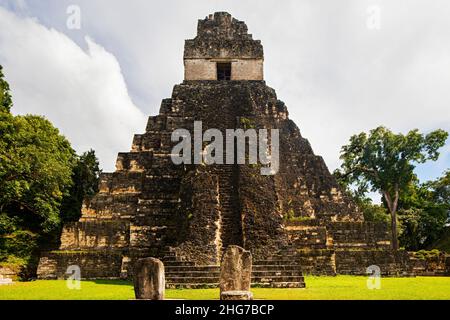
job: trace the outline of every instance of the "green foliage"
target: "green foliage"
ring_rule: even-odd
[[[400,240],[404,246],[410,250],[416,250],[431,247],[443,236],[445,225],[449,220],[450,214],[450,199],[448,196],[448,192],[450,184],[449,172],[445,172],[444,176],[434,181],[430,181],[420,185],[417,180],[410,184],[407,190],[400,199],[399,208],[399,220],[402,226],[402,232],[400,236]]]
[[[2,267],[6,267],[12,270],[17,273],[19,273],[26,267],[28,262],[26,259],[20,258],[13,256],[9,256],[5,261],[1,262],[0,261],[0,266]]]
[[[362,209],[365,221],[372,222],[379,222],[388,223],[390,218],[389,219],[389,214],[386,209],[386,208],[380,205],[369,203],[365,203],[361,204],[360,207]]]
[[[442,254],[439,250],[435,249],[429,251],[427,250],[421,250],[414,253],[414,257],[415,257],[421,260],[428,260],[438,258]]]
[[[415,164],[438,159],[439,155],[438,151],[445,143],[449,133],[442,130],[437,130],[425,135],[420,133],[416,128],[405,135],[401,134],[395,134],[385,127],[379,127],[370,131],[369,135],[363,132],[350,138],[350,143],[342,147],[341,156],[342,163],[341,170],[336,170],[335,175],[342,185],[354,188],[357,195],[362,198],[368,191],[379,192],[383,195],[383,201],[391,216],[392,243],[394,249],[398,249],[397,236],[397,212],[400,200],[409,190],[416,179],[414,172]]]
[[[438,240],[429,247],[434,248],[435,248],[439,250],[450,254],[450,227],[447,226],[443,231],[442,234]]]
[[[63,222],[69,222],[78,221],[81,215],[81,210],[84,199],[93,197],[98,191],[99,178],[101,171],[99,167],[99,162],[93,149],[84,153],[81,156],[77,156],[75,165],[72,172],[72,184],[69,191],[63,199],[61,207],[61,218]]]
[[[440,204],[446,206],[450,211],[450,170],[447,170],[442,177],[436,180],[425,183],[423,187],[427,190],[430,191],[429,196],[429,200],[435,203]]]
[[[28,277],[36,266],[39,250],[43,245],[58,239],[62,222],[73,221],[79,218],[83,198],[93,196],[97,191],[100,170],[98,161],[93,150],[89,151],[78,157],[65,137],[45,118],[33,115],[13,116],[10,111],[12,104],[8,83],[4,80],[0,65],[0,262],[24,271],[22,275]]]
[[[288,222],[302,222],[311,220],[313,218],[306,216],[295,216],[295,213],[293,209],[290,209],[284,216],[284,220]]]
[[[255,129],[255,126],[252,120],[248,118],[242,117],[240,119],[240,123],[243,127],[246,130],[251,129]]]
[[[1,238],[1,255],[3,255],[3,260],[7,260],[9,256],[15,257],[26,260],[28,260],[38,248],[38,235],[32,232],[25,230],[20,230],[20,229]]]
[[[20,278],[27,278],[34,273],[37,264],[38,254],[38,249],[43,239],[58,232],[61,220],[59,210],[62,199],[72,182],[71,177],[74,158],[74,153],[69,143],[48,120],[41,117],[31,115],[14,117],[8,112],[0,112],[0,249],[0,261],[14,265],[16,270],[20,270]]]
[[[415,177],[414,173],[415,163],[423,163],[429,160],[437,160],[439,156],[439,150],[445,143],[449,133],[442,130],[437,130],[425,135],[419,133],[417,129],[410,131],[407,135],[393,133],[385,127],[379,127],[370,131],[369,135],[363,132],[350,138],[350,144],[342,147],[341,156],[343,163],[341,167],[336,173],[341,180],[348,184],[355,184],[361,193],[367,193],[369,190],[382,193],[393,199],[396,191],[404,191]]]
[[[301,216],[295,217],[291,216],[286,220],[289,222],[304,222],[312,220],[312,218],[310,217]]]
[[[11,99],[9,84],[4,80],[3,69],[3,68],[0,64],[0,112],[9,112],[12,106],[12,97]]]
[[[21,229],[20,225],[22,221],[17,217],[11,217],[4,213],[0,213],[0,265],[13,270],[23,278],[28,278],[30,273],[34,272],[29,270],[34,268],[37,262],[37,258],[36,255],[39,244],[39,236],[31,231]]]
[[[19,216],[26,215],[29,223],[47,233],[52,232],[60,224],[59,209],[63,196],[72,183],[71,177],[75,156],[74,152],[69,143],[49,121],[39,116],[28,115],[26,116],[6,117],[0,120],[0,178],[0,212],[8,212]]]

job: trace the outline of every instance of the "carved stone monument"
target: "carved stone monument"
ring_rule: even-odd
[[[253,297],[250,291],[252,268],[252,256],[250,252],[238,246],[233,245],[228,247],[222,259],[220,277],[220,284],[221,300],[252,300]]]
[[[147,258],[143,259],[140,259],[136,262],[134,270],[134,287],[136,299],[143,300],[164,300],[165,290],[165,276],[164,267],[163,263],[159,260],[154,258]]]

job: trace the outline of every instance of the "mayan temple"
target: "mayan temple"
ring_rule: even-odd
[[[135,134],[130,152],[119,153],[115,173],[102,173],[98,195],[84,203],[81,221],[66,226],[62,232],[60,250],[42,253],[37,275],[42,279],[65,278],[68,265],[79,265],[83,279],[114,278],[130,278],[134,260],[143,257],[157,257],[165,263],[168,287],[184,287],[193,288],[218,286],[221,254],[227,246],[234,244],[251,251],[254,258],[252,281],[255,285],[274,287],[305,287],[303,275],[366,274],[366,267],[377,264],[384,275],[397,275],[407,272],[407,253],[390,250],[390,232],[385,224],[364,223],[362,214],[354,203],[343,193],[321,157],[316,155],[294,122],[290,120],[287,107],[264,81],[264,54],[261,42],[252,38],[245,23],[232,18],[229,13],[218,12],[198,22],[198,34],[194,39],[186,41],[184,55],[185,77],[183,83],[175,86],[171,98],[162,101],[159,115],[150,117],[144,134]],[[174,164],[170,155],[175,144],[171,138],[174,130],[182,128],[190,131],[193,137],[195,121],[202,121],[203,131],[216,127],[225,134],[225,129],[278,129],[280,133],[280,168],[276,175],[261,175],[261,166],[248,164],[214,165]]]

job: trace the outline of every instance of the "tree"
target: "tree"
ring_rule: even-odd
[[[431,181],[424,184],[425,187],[432,190],[431,195],[431,199],[436,203],[441,204],[445,206],[450,210],[450,170],[447,170],[442,177],[434,181]]]
[[[350,138],[350,143],[342,148],[340,157],[343,162],[340,170],[336,171],[336,177],[347,184],[356,186],[360,192],[365,193],[369,191],[379,192],[383,195],[383,200],[391,216],[392,246],[394,250],[398,250],[397,221],[397,213],[400,196],[408,187],[415,178],[414,169],[416,163],[423,163],[429,160],[437,160],[439,156],[439,150],[445,143],[449,133],[442,130],[437,130],[425,135],[420,133],[416,128],[405,135],[401,134],[395,134],[385,127],[379,127],[370,131],[369,135],[363,132]]]
[[[0,65],[0,263],[6,263],[24,271],[29,275],[34,273],[38,258],[39,249],[59,238],[60,228],[63,222],[78,220],[83,198],[94,195],[97,191],[100,170],[98,161],[93,150],[77,156],[66,138],[44,117],[30,115],[14,117],[11,113],[12,102],[8,84],[4,79]]]
[[[63,197],[72,183],[71,177],[75,154],[69,143],[49,121],[42,117],[29,115],[25,116],[15,116],[3,109],[0,113],[0,262],[17,271],[22,278],[28,278],[35,274],[41,244],[58,232],[61,221],[59,208]]]
[[[30,115],[24,116],[11,116],[6,115],[0,119],[0,212],[6,212],[12,215],[19,215],[29,224],[45,233],[51,232],[57,228],[60,222],[59,208],[64,195],[72,183],[71,177],[75,159],[75,153],[70,144],[49,121],[42,117]]]
[[[0,111],[7,112],[9,112],[12,106],[12,97],[11,99],[9,84],[4,80],[3,69],[3,68],[0,64]]]
[[[78,221],[81,215],[82,204],[84,199],[94,196],[98,191],[99,178],[101,171],[99,168],[99,162],[93,149],[77,157],[76,165],[73,170],[72,177],[73,183],[67,195],[64,197],[61,208],[61,217],[63,222],[69,222]]]
[[[449,222],[450,212],[450,171],[447,171],[444,176],[436,180],[420,184],[416,181],[411,186],[400,198],[399,203],[399,219],[401,223],[402,232],[400,236],[400,240],[403,245],[410,250],[418,250],[430,248],[441,238],[445,230],[445,225]]]

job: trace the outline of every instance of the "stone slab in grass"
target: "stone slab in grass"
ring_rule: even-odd
[[[226,291],[221,293],[221,300],[225,301],[229,301],[248,300],[253,300],[253,295],[251,292],[247,291]]]
[[[159,260],[154,258],[144,258],[137,261],[134,268],[133,279],[136,299],[141,300],[164,300],[165,296],[165,278],[164,267],[163,263]]]

